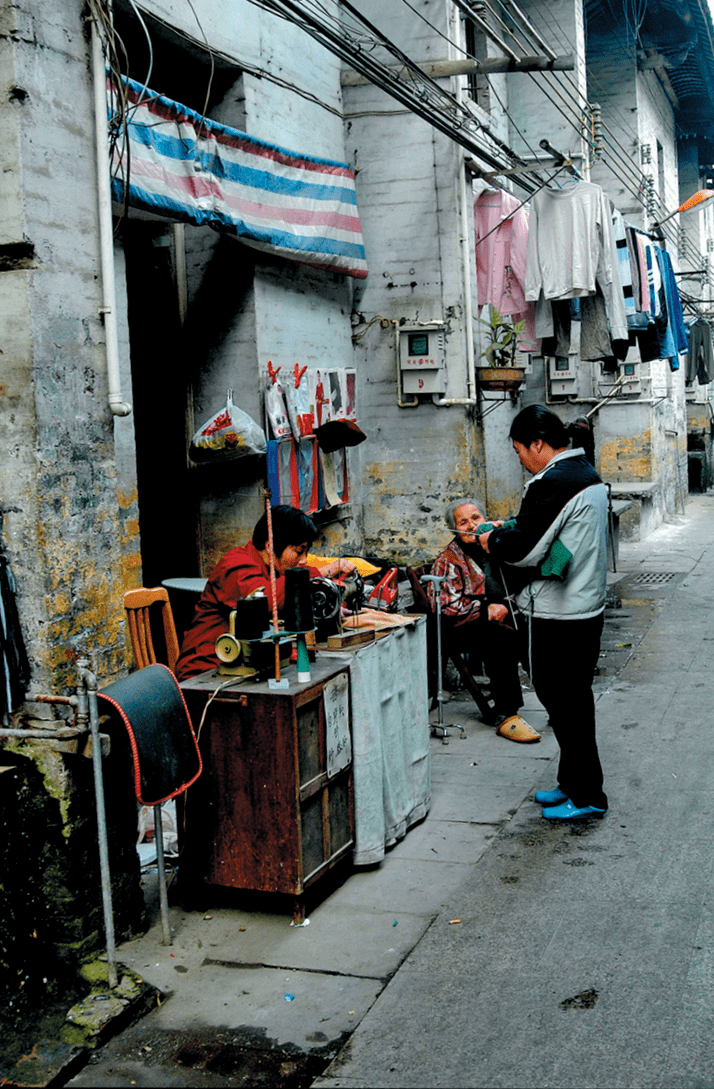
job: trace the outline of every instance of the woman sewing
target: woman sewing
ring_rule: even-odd
[[[608,805],[595,735],[595,709],[592,684],[599,653],[606,594],[607,495],[605,486],[581,448],[569,449],[571,432],[554,412],[538,404],[523,409],[513,420],[509,435],[522,465],[532,474],[515,522],[478,536],[481,544],[498,562],[530,569],[531,579],[516,597],[524,622],[531,677],[537,695],[546,710],[561,752],[556,788],[534,794],[546,820],[564,820],[603,816]],[[569,556],[563,578],[544,578],[540,566],[556,545]]]
[[[510,616],[509,608],[501,602],[488,602],[486,574],[481,565],[486,557],[477,540],[476,529],[487,521],[482,506],[473,499],[465,498],[451,502],[445,516],[447,526],[455,532],[455,537],[438,556],[431,568],[431,575],[445,578],[438,589],[442,617],[450,629],[450,637],[458,639],[461,645],[470,655],[482,661],[490,682],[490,688],[498,719],[497,734],[515,742],[526,743],[539,742],[540,736],[518,713],[523,704],[519,675],[518,636],[509,624]],[[436,601],[435,585],[429,582],[428,591],[433,606]]]
[[[270,574],[270,548],[267,515],[263,514],[254,528],[251,541],[226,553],[212,571],[196,608],[192,622],[184,637],[176,667],[176,675],[179,681],[216,667],[220,661],[215,652],[215,641],[229,629],[229,614],[236,606],[236,602],[262,588],[272,609],[273,604]],[[288,505],[277,505],[271,510],[276,606],[281,611],[285,601],[285,572],[291,568],[307,566],[308,549],[318,535],[318,530],[307,514]],[[307,567],[312,576],[333,577],[341,572],[350,573],[356,569],[352,561],[341,558],[319,568]]]

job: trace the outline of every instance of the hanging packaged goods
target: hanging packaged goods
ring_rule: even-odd
[[[233,392],[230,388],[227,393],[226,405],[197,430],[191,441],[189,452],[191,459],[196,462],[223,460],[230,460],[252,454],[264,454],[266,450],[266,438],[263,429],[245,412],[233,404]]]
[[[278,376],[282,368],[267,361],[269,384],[266,391],[265,406],[272,437],[267,444],[267,476],[273,504],[292,505],[310,513],[347,503],[349,499],[348,467],[345,448],[365,441],[367,437],[356,422],[355,373],[351,368],[308,368],[295,363],[293,373],[282,382]]]
[[[201,116],[192,110],[122,76],[122,93],[131,108],[125,122],[127,139],[116,143],[111,167],[113,200],[197,225],[206,225],[239,238],[246,245],[296,261],[363,279],[368,274],[355,191],[355,174],[348,164],[297,153],[266,142]],[[117,118],[118,87],[109,79],[110,118]]]

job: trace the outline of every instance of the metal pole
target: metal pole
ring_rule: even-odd
[[[438,724],[433,729],[435,736],[442,737],[444,744],[448,744],[448,727],[443,724],[443,704],[444,700],[443,691],[442,648],[440,593],[441,586],[446,576],[423,575],[420,580],[421,583],[432,583],[435,587],[437,636],[437,684]],[[465,739],[465,730],[459,723],[452,723],[453,727],[461,731],[460,736]]]
[[[77,715],[78,722],[87,715],[87,707],[92,740],[92,762],[93,766],[102,895],[105,934],[107,953],[109,988],[117,987],[116,951],[111,896],[111,884],[108,855],[108,844],[102,770],[102,760],[97,697],[97,679],[89,669],[89,660],[85,657],[79,657],[77,663],[79,683],[77,687],[78,708]]]
[[[606,485],[608,497],[608,533],[610,540],[613,569],[613,573],[617,573],[615,538],[614,518],[611,485],[608,481]]]
[[[171,946],[172,938],[169,921],[168,901],[166,883],[162,818],[162,808],[160,803],[153,807],[154,811],[154,819],[155,839],[157,850],[157,862],[159,885],[159,893],[160,909],[164,944]]]

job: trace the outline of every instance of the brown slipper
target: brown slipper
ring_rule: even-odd
[[[501,736],[516,742],[525,743],[532,743],[541,741],[541,736],[519,715],[514,715],[508,717],[501,723],[496,732]]]

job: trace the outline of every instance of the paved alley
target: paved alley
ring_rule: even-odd
[[[499,739],[475,717],[472,703],[448,702],[444,720],[465,725],[468,739],[434,740],[431,814],[373,869],[355,873],[310,912],[309,927],[290,928],[288,916],[245,911],[222,903],[195,914],[172,906],[173,948],[161,946],[158,919],[147,935],[120,948],[120,959],[166,996],[157,1009],[107,1045],[69,1085],[283,1085],[331,1087],[705,1087],[714,1085],[712,1010],[714,915],[711,896],[714,753],[710,714],[714,699],[714,550],[711,546],[714,496],[691,498],[685,513],[641,543],[622,545],[611,594],[597,685],[599,738],[611,809],[604,820],[552,827],[543,822],[532,791],[553,786],[557,747],[532,692],[525,715],[545,735],[539,745],[518,746]]]

